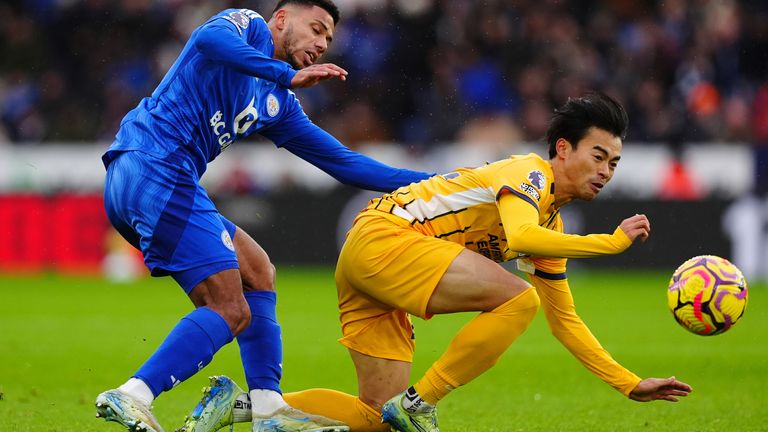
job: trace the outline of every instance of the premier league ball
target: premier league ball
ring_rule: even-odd
[[[696,334],[710,336],[722,333],[730,329],[743,315],[747,306],[748,294],[747,282],[739,269],[726,259],[711,255],[692,257],[677,268],[669,283],[668,294],[668,305],[674,317],[681,326]]]

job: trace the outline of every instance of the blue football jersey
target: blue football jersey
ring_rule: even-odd
[[[180,152],[191,156],[200,176],[208,163],[239,138],[258,132],[279,146],[311,125],[293,92],[275,82],[286,77],[288,86],[295,73],[288,64],[271,58],[274,51],[272,37],[264,19],[254,11],[229,9],[218,14],[193,33],[177,60],[151,96],[143,99],[123,120],[114,143],[105,157],[107,163],[117,151],[138,150],[160,157]],[[216,47],[204,47],[205,43],[232,43],[232,38],[220,37],[225,32],[238,37],[242,42],[262,53],[263,57],[250,62],[251,70],[219,62],[213,61],[203,52],[207,48],[215,51]],[[218,33],[218,40],[204,40],[200,35],[205,32]],[[251,74],[271,77],[274,81],[255,77]]]
[[[122,121],[114,142],[102,158],[106,167],[121,151],[140,151],[166,160],[191,159],[199,179],[205,171],[207,164],[239,138],[258,133],[318,167],[344,183],[372,190],[389,191],[433,175],[427,173],[391,167],[350,150],[329,134],[311,122],[304,112],[295,94],[289,89],[296,72],[288,63],[273,58],[274,44],[271,33],[263,17],[253,11],[245,9],[227,9],[216,15],[194,31],[176,61],[151,96],[143,99]]]

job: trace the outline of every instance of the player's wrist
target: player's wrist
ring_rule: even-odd
[[[286,65],[286,69],[279,80],[279,84],[284,87],[289,89],[293,88],[293,78],[297,75],[297,71],[290,67],[290,65]]]
[[[616,240],[618,248],[619,246],[621,251],[627,248],[632,245],[632,240],[621,227],[617,227],[612,236]]]

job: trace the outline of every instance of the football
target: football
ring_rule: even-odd
[[[673,274],[668,287],[668,305],[676,321],[686,329],[695,334],[709,336],[724,333],[737,323],[744,313],[747,305],[748,297],[747,283],[741,271],[733,264],[726,259],[711,255],[703,255],[690,258],[677,268]]]

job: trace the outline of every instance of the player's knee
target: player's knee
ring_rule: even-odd
[[[519,306],[521,311],[523,311],[528,320],[533,320],[534,317],[540,306],[541,302],[540,298],[537,292],[534,288],[530,287],[516,298],[520,302]]]
[[[524,302],[528,305],[532,304],[534,297],[536,302],[534,310],[538,308],[539,302],[538,296],[528,282],[514,275],[510,274],[504,281],[493,290],[493,295],[488,297],[488,306],[484,311],[489,311],[498,309],[511,302],[524,294],[526,298]],[[533,296],[525,293],[528,291],[533,291]]]
[[[233,329],[233,335],[237,335],[247,328],[250,323],[251,319],[251,312],[248,306],[247,302],[243,301],[239,305],[237,309],[237,314],[235,318],[235,326]]]
[[[250,323],[251,319],[251,313],[247,303],[243,298],[241,301],[237,301],[222,305],[219,305],[217,312],[222,316],[229,326],[234,336],[236,336],[242,332]]]
[[[535,289],[529,286],[525,291],[510,299],[492,311],[501,314],[510,313],[522,319],[532,320],[536,313],[540,305],[540,299]]]
[[[540,306],[540,299],[535,289],[531,287],[515,298],[520,302],[517,306],[522,319],[529,324],[532,322]]]

